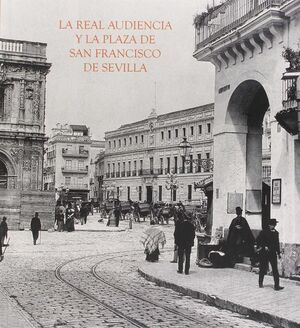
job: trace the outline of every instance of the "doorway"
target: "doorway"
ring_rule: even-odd
[[[148,204],[152,203],[153,199],[153,187],[151,186],[146,186],[146,199],[147,203],[150,203]]]

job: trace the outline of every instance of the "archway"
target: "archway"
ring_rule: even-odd
[[[256,228],[260,228],[264,225],[264,221],[270,214],[270,197],[265,194],[270,192],[270,188],[263,187],[263,161],[262,157],[263,131],[263,123],[264,117],[269,107],[269,101],[264,88],[258,81],[252,80],[246,80],[239,85],[233,93],[229,101],[225,121],[226,125],[234,126],[237,131],[244,131],[235,135],[240,144],[240,148],[243,155],[240,160],[245,162],[239,164],[245,173],[245,180],[239,182],[244,185],[244,199],[243,203],[246,216],[251,217],[253,223]]]
[[[3,189],[7,189],[8,179],[8,174],[6,166],[4,162],[0,159],[0,188]]]

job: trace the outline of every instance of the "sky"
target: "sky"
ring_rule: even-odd
[[[209,63],[199,62],[192,56],[194,49],[194,29],[192,24],[194,15],[202,12],[206,9],[208,0],[76,0],[1,0],[1,37],[47,43],[47,61],[53,64],[47,78],[46,129],[47,135],[57,123],[86,124],[91,130],[93,139],[103,139],[105,131],[115,130],[123,124],[145,119],[155,107],[158,114],[185,109],[212,102],[214,98],[214,66]],[[156,59],[127,59],[79,58],[70,58],[69,53],[71,48],[78,49],[87,49],[104,48],[110,50],[133,48],[144,49],[159,49],[162,55]],[[169,21],[172,29],[152,31],[107,30],[108,22],[115,21]],[[83,72],[83,62],[102,64],[102,62],[137,64],[138,68],[144,63],[148,72],[141,73],[105,72]],[[75,23],[78,20],[102,21],[105,30],[75,30]],[[132,34],[139,40],[141,34],[148,35],[155,35],[155,44],[126,44]],[[112,44],[102,44],[103,34],[112,35]],[[85,45],[76,43],[76,35],[83,35],[82,40],[89,41]],[[73,29],[62,29],[68,20],[71,21]],[[91,43],[95,35],[100,43]],[[117,35],[121,35],[121,40],[117,41]],[[126,42],[124,35],[129,35]]]

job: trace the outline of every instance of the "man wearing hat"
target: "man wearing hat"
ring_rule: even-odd
[[[262,288],[263,286],[263,282],[264,276],[267,272],[268,268],[268,264],[270,261],[272,269],[274,281],[274,289],[277,291],[282,290],[284,287],[279,286],[279,274],[277,264],[277,256],[281,258],[280,252],[279,239],[279,234],[275,227],[278,221],[275,219],[269,219],[267,228],[262,230],[257,238],[257,242],[259,257],[260,266],[259,267],[259,287]]]
[[[195,227],[191,221],[191,217],[187,215],[184,215],[184,221],[179,223],[176,225],[174,234],[175,244],[178,248],[178,273],[183,273],[183,268],[184,260],[185,258],[185,274],[187,275],[189,274],[190,264],[191,249],[194,245],[195,231]]]

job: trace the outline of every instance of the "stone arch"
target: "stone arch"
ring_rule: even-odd
[[[264,212],[262,205],[262,139],[263,128],[262,127],[264,116],[269,107],[269,99],[265,90],[261,83],[254,79],[250,79],[242,82],[235,88],[229,100],[225,120],[225,124],[234,127],[234,130],[242,132],[235,135],[236,140],[241,146],[240,148],[241,156],[239,156],[239,170],[243,172],[246,178],[239,182],[243,185],[244,203],[246,215],[249,215],[256,228],[260,228],[263,223],[261,220]]]
[[[9,157],[2,149],[0,152],[0,177],[1,182],[0,184],[0,188],[15,188],[16,181],[15,180],[14,176],[16,175],[16,171],[13,162]]]

